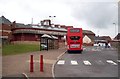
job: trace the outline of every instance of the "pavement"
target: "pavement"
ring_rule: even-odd
[[[52,70],[54,66],[53,66],[54,64],[57,60],[59,56],[63,54],[66,50],[65,48],[61,48],[61,49],[52,50],[46,51],[47,50],[42,51],[32,52],[27,53],[18,55],[4,56],[2,58],[2,68],[3,66],[2,71],[2,76],[5,77],[21,77],[21,73],[22,75],[23,73],[29,77],[27,78],[36,77],[53,77],[53,73],[52,75],[53,71]],[[30,64],[29,61],[30,63],[30,55],[33,55],[34,57],[34,72],[30,72],[29,68]],[[40,55],[43,55],[44,67],[44,72],[40,72],[40,68],[39,63]]]

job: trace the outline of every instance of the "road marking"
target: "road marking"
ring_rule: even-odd
[[[87,65],[93,65],[88,61],[87,60],[83,61],[84,64]]]
[[[59,58],[61,57],[68,51],[63,52],[61,55],[60,54],[57,58],[57,59],[61,59]]]
[[[65,60],[60,60],[56,63],[59,65],[61,65],[65,64]]]
[[[90,51],[96,51],[93,47]]]
[[[29,79],[29,77],[24,73],[21,74],[24,75],[25,79]]]
[[[55,62],[52,66],[52,75],[53,79],[55,79],[55,69],[54,71],[55,67],[55,66],[60,58],[68,51],[64,52],[60,55],[58,56],[56,61]]]
[[[86,50],[86,48],[83,48],[83,50]]]
[[[101,51],[101,50],[97,48],[96,50],[96,48],[92,48],[91,51]]]
[[[119,62],[120,62],[120,60],[116,60]]]
[[[71,64],[74,65],[78,65],[77,61],[71,60]]]
[[[104,63],[100,60],[96,61],[95,62],[100,65],[104,65]]]
[[[116,63],[111,60],[107,60],[107,63],[109,63],[113,65],[118,65]]]
[[[103,47],[102,50],[104,49]]]

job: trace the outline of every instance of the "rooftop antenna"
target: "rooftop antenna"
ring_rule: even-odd
[[[33,17],[31,20],[31,25],[33,25]]]
[[[99,28],[97,32],[98,34],[98,38],[99,36]]]

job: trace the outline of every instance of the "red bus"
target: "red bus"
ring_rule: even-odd
[[[82,28],[68,28],[67,33],[67,37],[66,35],[67,39],[66,38],[67,42],[67,47],[68,47],[67,51],[70,52],[76,51],[77,52],[82,52],[83,49],[82,48],[83,43],[82,38]]]

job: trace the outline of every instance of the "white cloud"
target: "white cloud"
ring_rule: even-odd
[[[113,37],[114,31],[113,32],[110,30],[115,28],[111,26],[113,26],[114,25],[110,22],[115,22],[117,21],[116,17],[117,14],[115,6],[116,6],[118,0],[33,0],[35,1],[31,0],[1,0],[0,5],[0,15],[3,15],[11,21],[17,20],[16,21],[16,22],[28,24],[29,23],[31,23],[31,18],[33,18],[33,23],[39,23],[40,21],[41,20],[50,18],[48,17],[51,16],[55,16],[57,17],[52,19],[55,23],[59,24],[68,25],[72,25],[76,27],[81,27],[84,29],[92,30],[93,32],[97,33],[96,29],[97,29],[101,30],[99,34],[102,35],[106,34],[104,32],[106,28],[101,28],[103,27],[102,25],[107,25],[105,26],[104,27],[107,27],[107,30],[111,31],[111,32],[107,32],[106,35],[109,35]],[[95,2],[100,2],[101,4],[103,3],[106,5],[99,6],[100,4],[95,5],[94,1]],[[113,19],[114,18],[116,19],[109,20],[111,15],[112,15]],[[96,26],[100,24],[99,23],[98,21],[102,22],[101,23],[101,25],[99,26]],[[111,2],[111,4],[110,6],[108,2]],[[90,4],[91,2],[93,5],[93,6]],[[107,18],[102,18],[104,17],[109,17]],[[105,20],[104,22],[101,20]],[[109,22],[105,22],[108,20]],[[112,10],[113,12],[113,13],[111,12]],[[92,11],[94,12],[91,12]]]

